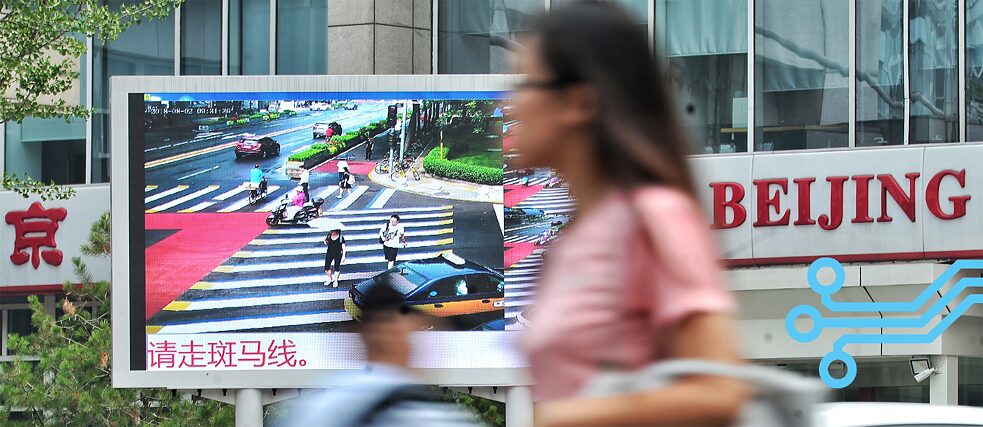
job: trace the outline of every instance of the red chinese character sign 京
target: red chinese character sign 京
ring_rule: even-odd
[[[11,261],[18,266],[31,261],[34,268],[38,268],[42,259],[49,265],[59,266],[63,259],[63,252],[57,249],[55,234],[59,227],[58,223],[67,217],[67,210],[63,208],[45,209],[40,202],[33,202],[26,211],[10,211],[5,216],[6,223],[12,225],[15,229],[14,251],[10,256]],[[41,247],[52,248],[42,250]],[[30,253],[25,251],[31,249]]]

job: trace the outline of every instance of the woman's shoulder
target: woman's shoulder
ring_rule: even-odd
[[[700,212],[698,204],[694,197],[690,194],[680,189],[665,185],[653,185],[638,188],[633,191],[631,199],[641,213],[661,216],[675,214],[692,214]]]

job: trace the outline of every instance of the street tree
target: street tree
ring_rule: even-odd
[[[91,37],[104,43],[113,41],[126,29],[147,19],[164,19],[184,0],[154,0],[132,1],[117,7],[106,5],[100,0],[5,0],[0,5],[0,112],[0,122],[22,122],[26,117],[71,119],[88,117],[92,112],[87,106],[68,101],[65,95],[77,84],[79,76],[79,62],[86,52],[86,39]],[[14,191],[26,197],[36,193],[43,199],[65,199],[72,196],[72,190],[38,182],[34,176],[5,174],[0,184],[0,188]]]
[[[230,425],[234,423],[234,414],[231,406],[215,402],[199,400],[164,389],[117,389],[112,387],[111,314],[110,282],[94,280],[83,261],[76,256],[73,261],[77,284],[67,283],[64,288],[65,296],[58,304],[63,314],[57,318],[46,312],[40,300],[35,296],[29,297],[35,333],[25,337],[10,335],[7,349],[15,355],[16,360],[3,364],[0,376],[0,425],[15,425],[19,422],[10,418],[10,411],[15,408],[24,419],[18,423],[37,426],[209,426]],[[91,227],[88,243],[81,247],[83,255],[107,258],[110,254],[110,218],[107,212]]]

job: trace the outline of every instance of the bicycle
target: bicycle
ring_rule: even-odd
[[[398,164],[398,163],[393,165],[393,169],[390,174],[390,179],[394,181],[398,178],[405,178],[412,177],[416,181],[421,181],[422,175],[417,166],[412,165]]]

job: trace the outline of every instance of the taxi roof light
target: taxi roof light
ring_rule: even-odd
[[[442,258],[451,263],[460,266],[466,265],[466,261],[461,257],[451,252],[446,252],[441,254]]]

